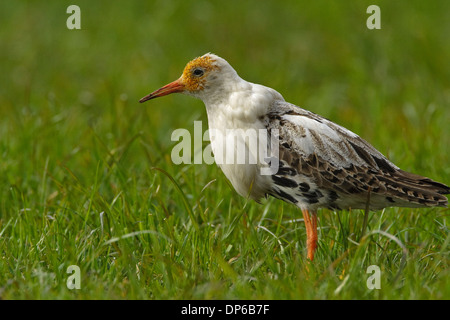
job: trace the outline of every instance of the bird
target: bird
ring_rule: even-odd
[[[282,95],[272,88],[243,80],[226,60],[212,53],[207,53],[188,62],[179,78],[140,99],[139,103],[174,93],[186,94],[202,100],[205,104],[209,129],[221,132],[234,129],[248,155],[256,153],[246,139],[245,130],[253,130],[264,133],[267,141],[275,140],[275,144],[268,147],[270,156],[242,163],[223,162],[217,163],[238,194],[258,202],[270,196],[294,205],[302,211],[306,232],[307,259],[313,261],[318,242],[317,221],[317,212],[321,207],[336,211],[352,209],[379,210],[388,207],[447,207],[450,189],[446,184],[435,181],[429,178],[402,170],[389,160],[369,143],[351,131],[317,114],[285,101]],[[224,140],[210,135],[211,147],[215,157],[221,152],[231,152],[237,149],[223,151]],[[262,168],[277,168],[269,174],[262,174]]]

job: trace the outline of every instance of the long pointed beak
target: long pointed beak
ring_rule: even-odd
[[[181,92],[185,90],[185,87],[181,80],[182,79],[178,79],[174,81],[151,93],[148,95],[140,99],[139,102],[142,103],[148,100],[167,95],[172,93]]]

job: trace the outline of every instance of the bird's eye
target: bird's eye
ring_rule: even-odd
[[[194,76],[199,77],[203,75],[204,74],[204,70],[200,68],[195,68],[192,73],[193,73]]]

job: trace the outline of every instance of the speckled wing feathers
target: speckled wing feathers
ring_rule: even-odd
[[[279,151],[279,171],[271,177],[275,185],[268,193],[276,197],[295,204],[303,208],[315,210],[320,207],[327,207],[333,209],[366,208],[368,200],[371,209],[379,209],[390,206],[420,207],[427,206],[446,206],[449,200],[443,195],[450,192],[449,187],[425,177],[406,172],[398,168],[367,142],[352,132],[320,116],[283,101],[276,101],[262,120],[270,133],[274,129],[278,130],[280,140]]]

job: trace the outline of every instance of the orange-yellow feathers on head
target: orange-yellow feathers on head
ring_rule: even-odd
[[[191,95],[200,98],[209,95],[205,93],[206,89],[219,88],[224,79],[224,75],[232,73],[233,77],[237,75],[233,68],[223,59],[211,53],[208,53],[200,57],[194,59],[187,64],[180,78],[166,85],[139,100],[141,103],[145,101],[177,92]]]
[[[220,68],[213,62],[215,62],[214,58],[210,54],[206,54],[202,56],[194,59],[187,64],[183,72],[181,79],[185,86],[186,90],[193,91],[200,90],[204,88],[206,79],[206,75],[212,70],[217,70]]]

